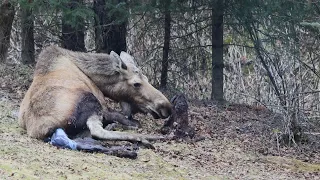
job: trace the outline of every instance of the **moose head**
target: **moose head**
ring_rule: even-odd
[[[144,75],[138,67],[132,56],[125,52],[121,52],[120,56],[116,53],[112,51],[108,57],[106,63],[105,67],[108,66],[104,71],[96,71],[88,75],[95,83],[105,96],[117,101],[126,103],[130,105],[136,112],[149,113],[156,119],[161,118],[166,118],[171,115],[172,106],[168,99],[158,90],[151,85],[148,81],[148,78]],[[103,68],[100,63],[99,69]]]

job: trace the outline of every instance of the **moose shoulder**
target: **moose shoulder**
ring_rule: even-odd
[[[102,112],[106,110],[105,96],[117,101],[126,103],[135,108],[136,111],[151,114],[156,118],[165,118],[170,115],[172,106],[165,96],[159,91],[149,84],[147,79],[141,72],[134,61],[133,57],[124,52],[119,55],[114,52],[108,54],[86,53],[74,52],[54,46],[50,46],[41,52],[38,58],[33,81],[24,98],[20,106],[19,119],[20,126],[26,129],[28,135],[34,138],[43,139],[50,137],[55,133],[57,129],[63,129],[69,137],[88,128],[92,136],[97,138],[111,140],[122,140],[146,142],[152,136],[114,131],[108,131],[103,128],[103,117]]]

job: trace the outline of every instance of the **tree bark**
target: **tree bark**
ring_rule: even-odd
[[[23,64],[34,64],[35,62],[35,57],[34,38],[34,18],[31,7],[26,6],[28,7],[21,7],[21,38],[22,42],[21,61]]]
[[[112,51],[114,51],[119,54],[123,51],[127,51],[126,38],[126,31],[127,21],[121,22],[116,22],[118,17],[114,14],[112,15],[108,15],[108,13],[111,9],[107,8],[105,0],[94,0],[94,6],[93,8],[96,15],[95,20],[95,35],[96,35],[95,39],[96,51],[98,52],[109,53]],[[126,2],[123,0],[116,0],[118,1],[113,1],[113,3],[117,3]]]
[[[213,0],[212,15],[212,90],[211,99],[219,102],[223,102],[224,98],[223,97],[224,93],[223,92],[223,70],[224,66],[223,61],[223,11],[223,0]]]
[[[8,1],[6,0],[1,3],[0,4],[0,63],[4,63],[7,57],[8,49],[10,45],[10,38],[13,20],[14,19],[15,11],[14,6]]]
[[[171,21],[171,16],[169,6],[170,8],[171,0],[165,0],[164,3],[165,8],[164,17],[165,15],[164,24],[164,44],[163,49],[162,68],[161,73],[160,88],[162,89],[166,89],[167,87],[168,72],[169,60],[168,58],[170,49],[170,39]]]
[[[62,20],[62,47],[63,47],[70,50],[77,51],[85,52],[86,51],[84,39],[84,30],[85,28],[84,23],[84,19],[80,18],[78,18],[76,19],[80,20],[73,25],[67,22],[67,18],[64,13]],[[71,10],[76,9],[78,5],[83,3],[83,0],[72,0],[68,5],[68,6]]]

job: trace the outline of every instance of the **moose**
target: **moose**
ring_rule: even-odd
[[[127,116],[137,112],[146,113],[150,113],[155,119],[162,118],[164,119],[170,116],[172,112],[172,105],[166,97],[149,83],[147,78],[138,67],[132,56],[125,52],[121,52],[120,56],[113,51],[109,54],[97,53],[84,53],[71,51],[55,46],[49,46],[42,51],[39,56],[35,68],[33,80],[21,104],[19,114],[19,125],[26,130],[28,136],[43,140],[49,140],[53,145],[71,149],[80,150],[88,148],[83,141],[75,141],[71,139],[87,129],[91,136],[98,139],[107,140],[139,142],[145,145],[151,145],[150,140],[163,139],[163,136],[146,135],[142,134],[108,130],[104,127],[111,121],[130,121]],[[122,103],[123,107],[127,107],[126,114],[110,111],[107,107],[106,97]]]

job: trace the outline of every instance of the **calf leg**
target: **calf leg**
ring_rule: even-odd
[[[98,141],[94,140],[91,138],[78,138],[73,140],[69,139],[67,135],[63,129],[59,128],[58,128],[52,136],[50,140],[50,144],[51,144],[58,147],[63,148],[75,150],[80,150],[88,152],[99,152],[104,153],[110,155],[114,155],[119,157],[136,158],[137,154],[134,149],[124,146],[119,146],[105,147],[101,145]]]
[[[114,122],[117,122],[127,127],[129,128],[127,129],[136,129],[140,126],[138,124],[128,119],[122,114],[121,113],[109,110],[105,111],[102,112],[104,119],[103,123],[106,124],[110,124]]]
[[[162,136],[145,135],[122,132],[114,131],[110,131],[103,129],[103,126],[102,121],[103,117],[96,114],[94,114],[88,118],[87,122],[87,126],[89,129],[92,136],[98,138],[106,140],[121,140],[128,141],[139,142],[146,146],[150,148],[154,148],[150,142],[147,140],[155,140],[164,139],[164,137]]]
[[[137,152],[135,151],[139,148],[135,147],[127,146],[116,146],[106,147],[102,145],[101,144],[100,142],[91,138],[78,138],[73,140],[77,143],[77,149],[80,150],[88,152],[99,152],[110,155],[114,155],[120,157],[124,157],[134,159],[137,157]]]

